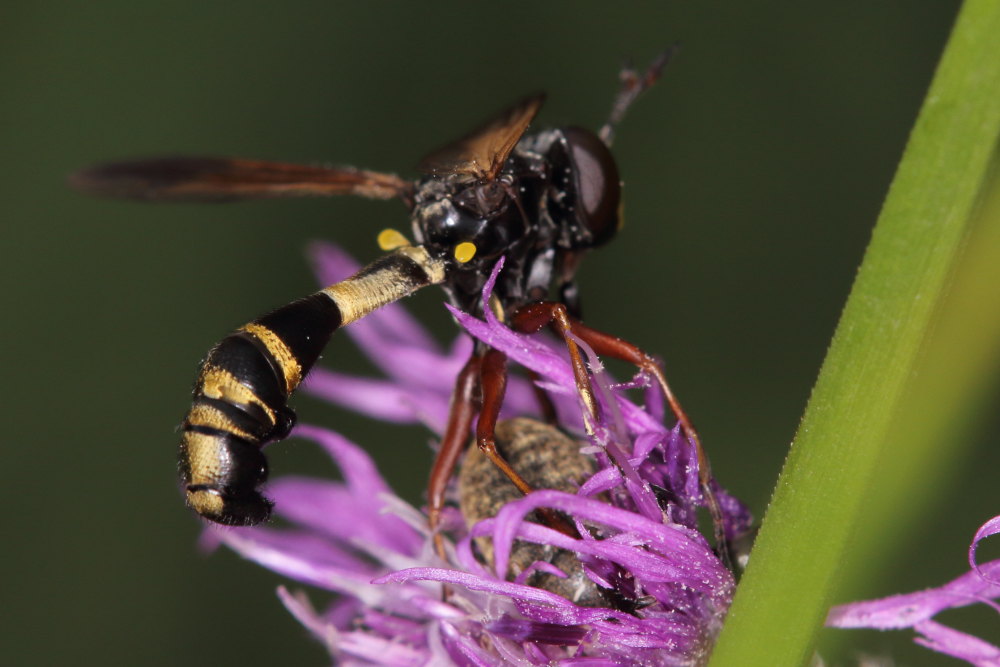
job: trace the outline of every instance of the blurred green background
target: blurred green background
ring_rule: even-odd
[[[278,201],[221,206],[147,205],[88,199],[64,186],[70,171],[107,158],[192,153],[349,164],[412,175],[418,158],[526,92],[544,88],[550,96],[536,126],[574,124],[596,127],[606,117],[624,58],[643,64],[673,41],[683,45],[661,84],[632,110],[617,136],[616,151],[626,187],[627,224],[618,241],[588,259],[581,276],[588,321],[663,355],[672,382],[701,431],[720,480],[762,514],[958,3],[615,3],[323,3],[9,2],[0,11],[2,242],[7,321],[3,327],[5,515],[2,653],[3,664],[324,664],[327,656],[283,610],[272,591],[282,580],[225,552],[204,557],[194,547],[200,524],[182,507],[174,476],[176,434],[201,355],[230,329],[316,287],[301,253],[310,239],[334,239],[364,261],[378,254],[373,237],[385,226],[407,226],[399,204],[349,200]],[[977,525],[999,510],[995,490],[1000,422],[990,415],[973,435],[982,442],[975,457],[927,487],[923,525],[893,548],[893,564],[869,580],[861,594],[875,596],[939,584],[963,571],[965,547]],[[369,449],[404,496],[417,503],[430,461],[425,431],[378,425],[302,398],[295,403],[303,420],[333,426]],[[906,634],[855,633],[831,662],[852,665],[858,651],[896,655],[899,665],[946,664],[946,660],[910,645]],[[306,446],[292,442],[272,451],[272,473],[331,469]],[[410,302],[443,339],[454,334],[436,291]],[[349,371],[369,368],[344,337],[334,341],[323,362]]]

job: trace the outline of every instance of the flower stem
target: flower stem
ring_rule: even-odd
[[[905,151],[768,510],[750,562],[711,661],[712,667],[807,664],[845,564],[857,553],[848,550],[856,526],[864,523],[871,492],[881,481],[887,461],[908,470],[927,470],[941,451],[900,441],[899,427],[913,395],[942,318],[956,316],[949,304],[967,251],[978,235],[1000,224],[1000,216],[984,216],[979,208],[989,189],[1000,127],[1000,3],[995,0],[967,0],[962,8]],[[954,351],[966,357],[955,395],[967,395],[962,387],[983,386],[982,376],[994,370],[989,363],[968,363],[970,355],[989,355],[996,345],[988,344]],[[996,316],[1000,301],[994,288],[993,298],[978,306]],[[963,401],[945,401],[941,404],[958,416]],[[1000,266],[1000,243],[986,265]],[[996,272],[985,272],[979,280],[997,280]]]

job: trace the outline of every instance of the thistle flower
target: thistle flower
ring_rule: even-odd
[[[626,385],[614,385],[584,344],[603,418],[583,450],[596,460],[596,472],[574,492],[541,489],[504,506],[497,515],[467,528],[456,506],[447,508],[442,519],[447,559],[437,556],[425,515],[393,494],[364,450],[329,430],[300,424],[292,435],[318,443],[340,468],[343,482],[287,477],[273,481],[268,490],[286,527],[208,528],[206,542],[222,542],[249,559],[300,582],[340,594],[327,609],[318,612],[303,595],[279,588],[279,596],[291,613],[344,665],[415,665],[430,664],[699,665],[706,659],[735,589],[732,576],[696,528],[697,508],[704,505],[694,449],[677,428],[664,427],[662,399],[642,375]],[[422,422],[438,433],[444,430],[453,380],[472,349],[464,335],[446,352],[399,305],[391,305],[354,324],[345,331],[388,377],[383,380],[348,376],[323,369],[314,370],[305,390],[383,421]],[[487,307],[485,321],[451,309],[465,331],[533,371],[557,408],[561,425],[581,431],[581,407],[563,346],[538,336],[522,336],[501,325]],[[609,604],[589,607],[528,583],[535,574],[566,577],[564,560],[538,560],[509,578],[511,555],[528,542],[573,553],[586,584],[602,592]],[[325,245],[313,249],[317,271],[324,285],[351,274],[357,266],[338,249]],[[743,504],[716,485],[727,538],[747,533],[752,519]],[[505,416],[522,416],[538,410],[532,387],[522,378],[512,377],[504,406]],[[527,519],[537,508],[555,509],[575,522],[578,539]],[[642,407],[624,398],[624,390],[646,388]],[[492,539],[492,564],[476,548],[482,538]],[[499,264],[483,292],[486,301],[500,268]]]
[[[843,628],[866,628],[883,630],[911,628],[916,632],[915,642],[938,652],[960,659],[978,667],[1000,667],[1000,647],[963,632],[953,629],[933,620],[934,616],[947,609],[983,603],[1000,612],[1000,559],[981,564],[977,563],[976,550],[981,541],[1000,532],[1000,515],[985,523],[977,532],[968,551],[970,571],[939,587],[880,599],[842,605],[832,609],[827,619],[827,626]]]

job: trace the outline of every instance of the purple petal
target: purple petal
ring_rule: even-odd
[[[391,549],[400,553],[416,554],[423,543],[423,537],[399,518],[385,512],[384,495],[371,495],[319,480],[287,476],[272,483],[268,488],[270,495],[275,499],[277,512],[284,517],[323,536],[346,544],[356,540]]]
[[[290,592],[283,586],[278,586],[277,594],[285,607],[292,615],[296,619],[320,641],[325,645],[332,654],[336,654],[338,637],[337,629],[317,614],[303,592],[298,592],[294,594]]]
[[[242,556],[274,571],[301,582],[330,590],[338,591],[364,599],[360,593],[371,578],[371,566],[360,560],[352,558],[318,538],[307,535],[299,535],[286,531],[275,531],[257,528],[249,530],[241,529],[232,529],[220,532],[224,543]]]
[[[588,632],[579,626],[568,626],[551,623],[541,623],[520,619],[515,619],[505,615],[493,621],[488,621],[485,625],[490,632],[521,642],[534,642],[564,646],[577,645]]]
[[[374,609],[365,609],[355,620],[355,626],[359,625],[358,620],[365,627],[381,635],[395,638],[397,641],[401,641],[415,645],[421,645],[426,644],[427,638],[425,625],[422,621],[389,614],[382,613]]]
[[[572,371],[569,366],[558,354],[535,338],[518,334],[500,324],[493,325],[488,321],[480,320],[446,304],[446,306],[462,327],[473,336],[486,344],[503,352],[512,360],[521,365],[542,375],[552,383],[546,386],[552,391],[564,394],[575,394]]]
[[[918,634],[914,641],[926,647],[982,667],[1000,667],[1000,649],[994,645],[931,620],[937,613],[946,609],[966,606],[977,602],[985,604],[1000,612],[1000,605],[993,601],[1000,597],[1000,559],[980,564],[975,559],[977,547],[982,540],[1000,532],[1000,517],[994,517],[978,530],[969,549],[969,562],[973,569],[940,587],[923,591],[834,607],[827,618],[827,626],[846,628],[898,629],[912,627]]]
[[[593,522],[640,537],[648,548],[655,548],[664,558],[666,563],[681,566],[691,574],[684,581],[695,589],[723,597],[728,596],[732,586],[732,576],[720,563],[699,533],[678,525],[665,525],[599,501],[550,490],[540,490],[505,506],[497,516],[493,537],[497,572],[505,572],[514,537],[521,531],[534,531],[539,528],[522,522],[526,514],[540,507],[547,507],[559,510],[577,519]],[[614,541],[609,539],[581,544],[571,548],[605,548],[605,556],[622,557]],[[626,566],[638,566],[642,563],[641,550],[636,549]],[[561,539],[553,535],[547,542]]]
[[[502,663],[494,656],[490,655],[480,647],[476,641],[466,633],[461,632],[451,624],[446,623],[440,625],[440,629],[442,642],[453,664],[462,667],[499,667]]]
[[[365,662],[353,663],[363,665],[377,664],[393,667],[414,667],[427,664],[427,656],[426,651],[399,643],[393,638],[383,638],[360,630],[342,633],[338,654],[344,654],[359,658]]]
[[[444,392],[432,392],[392,381],[355,377],[318,368],[312,371],[304,386],[310,394],[376,419],[400,423],[426,423],[441,428],[447,419],[449,395]]]
[[[1000,586],[987,580],[1000,576],[1000,559],[979,566],[987,579],[977,571],[967,572],[941,587],[912,593],[892,596],[876,600],[841,605],[833,608],[828,616],[827,625],[832,627],[853,628],[898,629],[912,626],[931,618],[942,610],[965,606],[1000,596]]]
[[[558,595],[536,588],[505,581],[486,578],[455,570],[423,567],[425,568],[411,568],[393,572],[373,580],[373,584],[403,583],[422,580],[435,581],[457,585],[473,591],[481,591],[528,601],[548,604],[557,607],[574,608],[573,603]]]
[[[420,618],[428,615],[443,619],[459,616],[458,610],[439,599],[429,598],[423,589],[416,587],[398,587],[390,588],[371,586],[374,565],[359,560],[344,566],[324,561],[314,556],[288,531],[258,530],[230,530],[223,535],[223,539],[230,548],[247,558],[279,573],[301,582],[354,597],[369,606],[404,616]]]
[[[977,571],[983,579],[997,586],[1000,586],[1000,579],[986,573],[983,568],[976,562],[976,554],[979,543],[989,537],[1000,533],[1000,515],[989,520],[978,529],[971,544],[968,554],[969,563],[973,570]]]
[[[390,494],[391,490],[378,472],[373,460],[359,447],[340,435],[322,428],[301,424],[293,430],[292,436],[310,439],[320,445],[334,461],[342,472],[346,484],[355,492],[370,497],[380,493]]]
[[[967,634],[942,625],[932,621],[923,621],[914,627],[921,636],[914,639],[915,642],[940,653],[964,660],[978,667],[1000,667],[1000,648]]]

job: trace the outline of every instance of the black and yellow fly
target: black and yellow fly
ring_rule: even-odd
[[[525,134],[545,99],[542,94],[525,97],[488,123],[422,160],[422,177],[413,183],[393,175],[344,167],[317,167],[228,158],[161,158],[100,165],[73,175],[74,186],[95,194],[155,201],[209,201],[348,194],[377,199],[399,199],[409,208],[413,243],[391,229],[379,235],[380,246],[389,252],[349,278],[252,321],[218,343],[204,360],[195,386],[193,404],[183,424],[179,467],[188,505],[205,518],[228,525],[252,525],[268,519],[273,504],[260,493],[268,472],[261,445],[287,437],[296,417],[287,403],[337,329],[430,284],[441,284],[454,307],[481,315],[480,293],[491,268],[501,255],[507,259],[489,307],[510,327],[527,333],[549,326],[566,342],[589,427],[598,419],[588,373],[575,340],[584,340],[599,354],[629,361],[656,377],[685,432],[698,449],[702,484],[718,526],[720,515],[709,485],[710,471],[696,433],[654,360],[629,342],[582,325],[574,275],[585,252],[610,240],[620,226],[621,184],[610,146],[614,128],[631,102],[657,79],[669,54],[664,54],[643,74],[627,69],[609,121],[598,134],[575,126]],[[479,448],[524,494],[533,488],[498,454],[494,435],[506,384],[507,356],[479,342],[456,380],[450,417],[428,486],[431,526],[437,527],[447,487],[478,412],[474,435]]]

